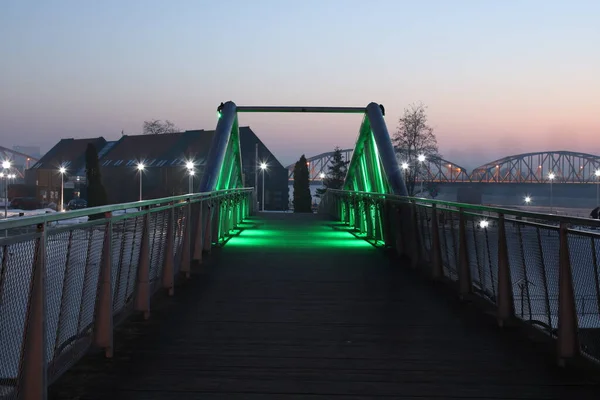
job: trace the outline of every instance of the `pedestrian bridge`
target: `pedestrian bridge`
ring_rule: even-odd
[[[600,238],[597,221],[406,197],[398,166],[388,162],[391,148],[381,106],[369,105],[343,190],[329,190],[321,202],[319,214],[257,213],[254,189],[244,188],[235,141],[237,125],[236,107],[229,102],[222,107],[216,136],[199,193],[2,221],[0,291],[0,398],[50,399],[287,398],[412,398],[499,399],[534,398],[597,399],[600,393],[597,381],[600,352]]]

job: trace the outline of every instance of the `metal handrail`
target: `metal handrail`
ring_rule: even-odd
[[[130,209],[148,207],[177,202],[187,202],[194,203],[201,200],[209,198],[217,198],[238,192],[241,193],[252,191],[254,188],[242,188],[210,192],[187,194],[148,200],[93,207],[83,209],[20,217],[0,220],[0,230],[19,228],[33,225],[66,220],[99,214],[111,213],[117,211],[122,211]]]
[[[465,210],[473,210],[483,212],[488,212],[510,216],[542,219],[552,221],[558,223],[566,223],[580,225],[586,225],[600,228],[600,220],[579,217],[565,216],[528,211],[524,211],[499,207],[454,202],[450,201],[438,200],[405,196],[400,196],[392,194],[386,194],[367,192],[348,191],[333,189],[327,189],[328,192],[351,196],[364,197],[407,203],[413,202],[431,205],[443,206],[457,208]]]

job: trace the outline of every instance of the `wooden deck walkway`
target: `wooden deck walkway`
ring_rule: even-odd
[[[394,265],[381,250],[332,227],[333,222],[321,221],[314,215],[265,214],[254,218],[244,231],[212,255],[202,271],[196,271],[190,280],[178,288],[175,297],[158,296],[150,321],[130,321],[122,326],[116,336],[115,359],[106,361],[101,355],[89,355],[51,387],[50,399],[328,399],[332,398],[355,399],[600,399],[600,387],[554,366],[553,357],[536,350],[529,340],[513,332],[497,329],[493,322],[402,266]]]

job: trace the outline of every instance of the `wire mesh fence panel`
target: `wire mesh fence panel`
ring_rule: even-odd
[[[167,244],[167,240],[169,220],[169,210],[161,211],[158,226],[160,230],[160,235],[158,235],[158,255],[157,253],[158,261],[158,265],[156,269],[155,267],[154,274],[150,276],[152,280],[156,280],[162,277],[163,265],[164,265],[165,255]]]
[[[440,235],[442,250],[442,257],[445,276],[454,281],[458,280],[457,266],[458,252],[457,242],[458,240],[458,216],[452,210],[444,210],[440,212],[440,218],[439,225],[441,230]]]
[[[81,294],[81,299],[78,320],[78,334],[82,334],[85,331],[89,331],[93,326],[99,276],[100,276],[100,268],[102,257],[103,244],[105,232],[105,226],[96,226],[88,229],[88,247],[87,256],[85,262],[85,267],[80,270],[84,271],[83,280],[83,286]]]
[[[496,302],[497,262],[497,251],[493,252],[495,246],[489,242],[495,238],[497,243],[497,226],[492,223],[496,221],[483,220],[481,216],[471,216],[466,221],[467,225],[466,230],[468,254],[468,259],[471,271],[472,283],[475,289],[480,295],[494,303]],[[488,225],[484,224],[482,225],[481,221],[485,221]]]
[[[596,246],[599,236],[570,230],[568,234],[568,242],[576,308],[578,322],[581,350],[595,358],[600,359],[600,314],[599,281],[598,260],[596,250]]]
[[[25,324],[35,255],[36,243],[39,234],[21,236],[19,241],[7,241],[1,246],[0,287],[0,393],[9,393],[15,384],[19,369]]]
[[[128,253],[125,259],[127,263],[123,268],[124,279],[124,301],[127,305],[133,298],[136,282],[139,260],[142,239],[144,227],[144,216],[135,216],[133,235],[130,245],[127,247]]]
[[[60,333],[68,330],[71,321],[67,309],[74,308],[74,304],[70,303],[71,298],[70,295],[74,272],[69,266],[69,259],[74,256],[71,253],[71,245],[73,241],[73,231],[62,231],[58,233],[48,232],[46,242],[46,320],[47,358],[50,362],[59,353],[62,342],[65,335]]]
[[[149,276],[150,282],[154,282],[158,275],[161,264],[160,255],[160,250],[163,245],[162,241],[163,225],[162,211],[150,213],[149,216],[149,234],[150,256],[150,265]]]
[[[422,254],[426,262],[432,262],[431,251],[431,244],[432,240],[431,229],[431,224],[432,208],[418,205],[416,207],[418,228],[419,230],[421,240]]]
[[[512,220],[506,222],[506,230],[507,244],[513,294],[514,298],[515,313],[518,318],[528,321],[547,332],[551,332],[553,321],[550,299],[554,292],[550,284],[548,277],[553,275],[553,272],[547,270],[540,241],[541,230],[540,226],[530,225]]]
[[[175,272],[179,272],[181,265],[181,256],[183,241],[185,218],[185,207],[176,207],[175,210],[174,222],[175,236],[174,252],[175,262],[174,264],[175,268]]]
[[[138,217],[123,219],[113,226],[113,244],[118,243],[118,247],[113,247],[113,251],[118,257],[118,262],[112,266],[113,271],[116,270],[114,282],[113,299],[113,312],[117,313],[124,308],[127,303],[127,290],[129,282],[131,266],[134,254],[132,250],[135,246],[135,241],[136,233],[138,229],[137,224]]]
[[[545,306],[549,309],[549,313],[552,329],[554,331],[558,325],[558,305],[559,261],[560,240],[559,227],[553,227],[539,226],[537,229],[537,236],[527,235],[523,235],[523,245],[525,249],[530,249],[537,245],[541,248],[542,259],[541,263],[545,272],[548,287],[547,294],[548,300],[543,299],[544,296],[536,297],[537,301],[545,301]],[[540,309],[544,306],[532,306],[532,309]],[[533,264],[535,260],[529,261]],[[542,291],[538,289],[536,293]],[[539,321],[539,318],[534,319]]]

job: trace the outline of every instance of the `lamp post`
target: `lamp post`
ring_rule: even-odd
[[[549,173],[548,177],[550,181],[550,211],[552,214],[553,210],[553,181],[556,176],[552,171],[551,173]]]
[[[139,201],[142,201],[142,177],[145,166],[143,163],[139,163],[137,166],[137,167],[139,174]]]
[[[64,211],[64,174],[66,173],[66,169],[63,165],[59,168],[59,172],[61,176],[61,188],[60,207],[60,211]]]
[[[5,177],[5,213],[4,217],[6,220],[8,213],[8,187],[9,171],[11,167],[11,162],[8,160],[6,160],[2,162],[2,169],[7,171],[2,173],[2,177]]]
[[[595,175],[598,181],[597,183],[596,204],[598,207],[600,204],[600,169],[599,169],[595,171]]]
[[[420,168],[425,161],[426,159],[426,156],[422,154],[418,156],[418,160],[420,164]],[[420,189],[421,194],[423,197],[423,176],[421,176],[421,180]]]
[[[524,199],[526,205],[529,205],[530,204],[532,199],[531,198],[530,196],[526,196]]]
[[[262,210],[264,213],[265,207],[265,172],[267,168],[267,164],[263,162],[263,163],[260,164],[260,168],[262,172]]]
[[[188,161],[186,164],[186,168],[188,169],[189,177],[189,192],[190,194],[193,193],[193,177],[195,173],[194,168],[194,164],[192,161]]]

